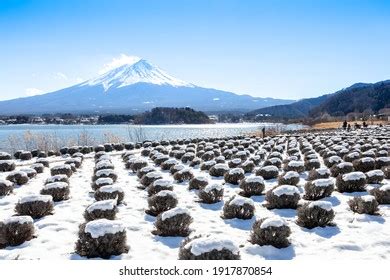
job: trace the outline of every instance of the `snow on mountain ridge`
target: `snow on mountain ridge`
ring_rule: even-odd
[[[147,83],[159,85],[170,85],[176,87],[194,87],[194,85],[181,80],[174,77],[170,75],[158,67],[150,63],[144,59],[139,59],[138,61],[136,60],[132,63],[125,64],[118,67],[105,73],[98,77],[87,81],[80,85],[102,85],[105,91],[112,87],[117,88],[123,87],[138,83]]]

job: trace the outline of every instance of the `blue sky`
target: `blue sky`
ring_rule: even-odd
[[[373,82],[390,78],[390,1],[355,0],[343,1],[301,0],[291,1],[271,0],[267,1],[231,0],[147,0],[143,1],[101,0],[37,0],[33,1],[13,0],[0,0],[0,100],[53,91],[96,76],[104,65],[123,54],[140,56],[159,66],[172,75],[200,86],[216,88],[254,96],[297,99],[329,93],[357,82]]]

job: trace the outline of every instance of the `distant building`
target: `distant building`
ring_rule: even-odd
[[[377,115],[378,118],[382,120],[389,121],[390,121],[390,111],[386,112],[388,111],[381,113]]]

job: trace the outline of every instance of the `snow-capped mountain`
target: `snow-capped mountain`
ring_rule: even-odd
[[[173,77],[158,67],[150,63],[144,59],[134,57],[134,63],[130,64],[126,64],[121,66],[106,73],[98,77],[87,81],[80,85],[88,85],[93,86],[98,85],[102,85],[105,90],[106,91],[112,87],[117,88],[123,87],[131,85],[138,83],[147,83],[159,85],[168,85],[176,87],[191,87],[195,86],[191,84]]]
[[[137,59],[110,70],[97,77],[67,88],[41,95],[15,99],[0,102],[0,115],[54,113],[58,112],[65,113],[120,113],[129,114],[144,111],[156,107],[189,107],[204,111],[247,111],[269,106],[287,104],[294,101],[269,98],[259,98],[248,95],[240,95],[230,92],[200,87],[173,77],[158,67],[141,58]]]

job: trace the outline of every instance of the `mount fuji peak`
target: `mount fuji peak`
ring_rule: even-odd
[[[198,110],[223,112],[234,111],[247,111],[275,105],[291,104],[293,100],[253,97],[249,95],[240,95],[230,92],[209,88],[203,88],[176,78],[144,59],[132,57],[125,64],[121,64],[115,68],[107,70],[99,76],[76,85],[53,92],[40,95],[4,101],[0,101],[0,115],[31,114],[56,113],[80,113],[103,114],[110,113],[133,114],[148,110],[157,107],[190,107]]]
[[[158,67],[141,58],[136,57],[132,57],[133,62],[122,65],[117,68],[111,70],[96,78],[87,81],[80,85],[90,85],[88,86],[102,85],[105,91],[113,87],[116,88],[124,87],[138,83],[146,83],[158,85],[166,85],[176,87],[194,87],[194,85],[173,77]]]

